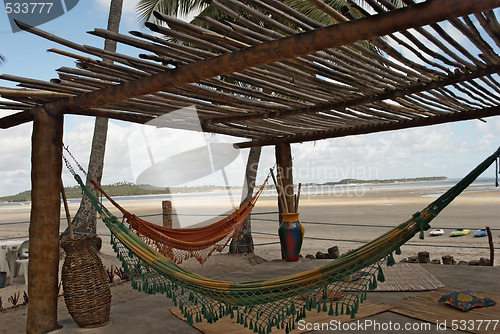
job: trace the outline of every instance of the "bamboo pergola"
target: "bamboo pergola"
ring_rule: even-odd
[[[76,68],[57,68],[58,77],[49,82],[7,75],[0,76],[30,90],[2,90],[1,95],[14,101],[0,103],[0,108],[25,110],[17,114],[0,119],[0,126],[4,128],[32,120],[29,110],[40,104],[64,105],[65,113],[92,115],[143,123],[174,110],[195,105],[204,131],[252,139],[237,146],[273,145],[280,141],[290,143],[434,124],[498,115],[498,73],[500,69],[499,57],[495,51],[499,43],[499,24],[492,10],[459,18],[458,1],[443,2],[417,14],[409,8],[392,12],[395,8],[387,1],[368,1],[376,14],[365,19],[349,21],[349,12],[344,16],[322,7],[325,13],[344,23],[323,30],[323,25],[285,6],[279,1],[212,1],[211,5],[237,19],[237,23],[221,23],[208,18],[201,18],[212,30],[202,28],[158,13],[157,17],[166,23],[167,27],[146,23],[154,33],[133,32],[128,36],[96,28],[91,34],[138,48],[141,53],[136,57],[78,44],[21,24],[23,29],[63,45],[85,55],[54,49],[48,51],[76,59]],[[258,25],[232,10],[237,4],[240,11],[265,23]],[[359,43],[349,43],[353,40],[368,39],[380,52]],[[464,48],[463,43],[455,40],[456,33],[467,40],[473,48]],[[440,23],[426,22],[426,17],[450,18]],[[102,57],[113,60],[115,65],[103,64]],[[297,35],[297,27],[306,33]],[[181,122],[172,127],[185,127]],[[71,95],[74,99],[60,100]],[[480,5],[468,4],[472,9]]]
[[[0,88],[0,109],[19,110],[15,114],[0,118],[0,128],[7,128],[33,121],[31,249],[30,253],[28,331],[45,332],[55,327],[56,298],[54,294],[57,277],[62,128],[64,114],[97,116],[139,123],[145,123],[179,109],[195,105],[204,132],[224,134],[242,138],[236,145],[241,148],[274,144],[286,156],[291,143],[445,123],[500,115],[500,56],[500,26],[494,11],[500,4],[500,0],[439,0],[416,4],[411,0],[404,0],[405,8],[397,9],[388,0],[366,0],[370,8],[359,7],[353,0],[340,14],[319,0],[310,0],[318,9],[339,23],[328,26],[309,18],[276,0],[212,0],[210,4],[231,17],[233,21],[221,22],[205,17],[198,18],[209,28],[205,28],[156,13],[166,25],[146,24],[152,33],[135,32],[120,34],[96,28],[91,34],[137,48],[139,55],[120,54],[66,40],[20,22],[22,29],[60,44],[66,49],[49,49],[54,53],[75,59],[76,68],[62,67],[56,70],[59,78],[46,81],[3,74],[0,79],[16,82],[21,89]],[[169,123],[173,128],[187,128],[186,120]],[[357,19],[353,12],[363,12],[367,18]],[[284,164],[291,164],[291,159],[286,158]]]

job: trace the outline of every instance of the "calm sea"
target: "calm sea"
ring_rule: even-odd
[[[461,179],[448,179],[440,181],[408,182],[381,184],[356,184],[327,186],[315,185],[302,187],[301,193],[305,195],[320,195],[328,192],[337,190],[340,192],[347,189],[363,188],[371,191],[394,190],[411,190],[439,188],[450,188],[456,184]],[[222,192],[202,193],[187,193],[164,195],[128,196],[118,197],[119,201],[156,200],[196,199],[206,198],[225,197],[229,195],[223,191]],[[467,192],[492,191],[500,189],[495,187],[495,178],[479,178],[472,183],[475,187]],[[30,205],[30,202],[15,202],[11,203],[0,203],[0,206],[11,206]],[[264,191],[262,196],[275,196],[276,192],[272,189]],[[232,191],[233,196],[241,197],[241,190]],[[79,203],[81,199],[69,199],[68,203]],[[436,194],[424,195],[424,197],[438,197],[439,193]],[[103,201],[107,201],[105,198]]]

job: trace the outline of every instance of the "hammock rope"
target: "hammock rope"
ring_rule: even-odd
[[[244,203],[237,209],[229,215],[216,222],[203,227],[191,228],[170,228],[154,224],[138,217],[128,211],[117,203],[114,199],[110,197],[94,179],[90,179],[90,181],[96,189],[100,192],[122,213],[125,220],[131,229],[145,242],[159,252],[178,264],[187,259],[194,257],[202,264],[216,251],[220,252],[227,246],[231,239],[236,239],[242,230],[243,224],[255,205],[269,179],[269,175],[254,196]]]
[[[190,325],[204,319],[210,323],[224,316],[235,317],[238,323],[260,334],[270,333],[272,328],[284,329],[287,333],[295,328],[296,322],[305,317],[307,312],[327,312],[331,316],[347,314],[354,318],[360,305],[366,298],[367,291],[376,288],[378,280],[383,282],[384,278],[381,264],[385,261],[387,265],[395,264],[393,253],[400,254],[402,245],[418,233],[423,237],[422,232],[430,228],[430,221],[438,214],[500,156],[500,147],[496,152],[485,160],[453,187],[421,211],[415,214],[408,220],[367,244],[349,252],[321,267],[296,274],[269,279],[238,283],[216,280],[196,274],[182,268],[153,249],[109,212],[85,186],[77,174],[75,178],[85,192],[92,200],[103,221],[110,230],[112,235],[111,241],[118,256],[135,289],[151,294],[164,293],[181,311]]]
[[[143,241],[160,253],[178,264],[190,258],[196,258],[201,265],[216,251],[221,252],[228,244],[233,239],[238,238],[243,226],[243,224],[251,212],[269,179],[269,174],[268,176],[253,197],[243,203],[229,215],[213,223],[206,226],[195,228],[170,228],[151,223],[134,215],[118,204],[112,197],[107,194],[97,181],[92,178],[87,179],[93,184],[94,188],[107,198],[123,215],[123,219],[129,224],[130,229],[136,233]],[[83,182],[77,174],[69,161],[63,154],[63,158],[67,168],[76,179],[81,186]],[[87,176],[87,173],[70,151],[68,146],[63,146],[64,150],[68,153],[79,169]],[[87,195],[94,207],[100,205],[98,200],[93,196]]]

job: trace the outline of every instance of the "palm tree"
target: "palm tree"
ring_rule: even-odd
[[[152,13],[156,11],[172,16],[186,15],[196,11],[200,12],[199,16],[205,16],[222,21],[231,21],[232,19],[223,13],[212,7],[208,7],[208,2],[201,0],[140,0],[137,7],[140,20],[145,21],[152,20],[157,23],[161,23]],[[338,21],[326,12],[317,7],[323,5],[329,6],[339,12],[343,6],[348,6],[347,1],[341,0],[325,0],[321,1],[301,0],[282,0],[285,4],[310,17],[326,25],[338,23]],[[243,204],[252,195],[255,183],[256,173],[261,151],[261,147],[254,147],[250,151],[247,163],[245,181],[245,185],[247,192],[247,196],[241,200]],[[232,241],[229,253],[254,253],[253,242],[251,234],[250,215],[243,224],[242,232],[237,240]],[[210,27],[200,20],[194,19],[191,23],[210,29]],[[401,0],[389,0],[400,7]],[[354,15],[363,16],[358,11],[354,11]],[[367,44],[372,49],[373,45]]]
[[[89,179],[92,178],[100,183],[102,178],[104,162],[105,149],[107,137],[108,123],[108,118],[97,117],[95,121],[95,125],[89,162],[88,169],[86,186],[97,196],[97,191],[90,182]],[[88,197],[84,195],[76,215],[72,222],[72,225],[75,232],[91,233],[96,234],[96,211]],[[111,0],[108,22],[108,31],[118,32],[122,14],[123,0]],[[116,52],[116,41],[106,39],[104,50]],[[94,246],[95,250],[100,250],[101,246],[101,239],[97,237]],[[104,59],[104,62],[113,62],[109,60]]]
[[[196,11],[201,11],[209,5],[205,1],[201,0],[140,0],[137,6],[138,16],[141,21],[147,21],[151,19],[156,20],[153,15],[153,11],[157,11],[170,16],[179,16],[186,15],[192,13]]]

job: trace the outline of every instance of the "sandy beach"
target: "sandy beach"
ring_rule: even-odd
[[[329,247],[338,246],[341,254],[358,247],[410,218],[412,214],[425,207],[448,188],[422,183],[415,187],[389,187],[365,185],[333,192],[309,193],[305,187],[300,202],[300,218],[306,230],[301,254],[305,256],[319,251],[326,252]],[[431,224],[433,228],[443,228],[446,234],[439,237],[430,237],[427,231],[425,240],[415,237],[402,247],[402,255],[396,257],[396,262],[422,251],[429,251],[431,259],[439,259],[444,255],[452,255],[456,261],[478,260],[482,257],[489,258],[488,238],[474,238],[473,233],[488,225],[492,230],[494,245],[498,245],[500,234],[500,188],[494,188],[492,184],[472,185],[440,214]],[[252,230],[256,257],[215,255],[202,267],[195,261],[189,260],[182,264],[187,268],[209,277],[251,266],[265,260],[270,261],[281,257],[279,247],[276,197],[270,193],[261,197],[253,211]],[[15,238],[28,239],[30,205],[0,206],[0,239]],[[174,202],[176,212],[190,212],[195,215],[208,214],[217,214],[226,209],[229,204],[220,196],[203,196],[195,198],[184,198]],[[130,211],[151,221],[161,224],[161,199],[156,198],[118,201]],[[10,329],[25,326],[26,306],[0,312],[1,333],[14,333],[18,331],[8,331],[4,324],[8,323]],[[109,244],[109,230],[99,221],[98,232],[103,238],[101,257],[106,267],[120,265]],[[4,309],[11,307],[8,298],[18,292],[22,295],[25,290],[24,280],[21,276],[15,278],[12,286],[7,276],[7,287],[0,289]],[[112,289],[114,303],[123,298],[133,298],[137,292],[132,291],[130,284],[117,284]],[[456,228],[467,228],[472,232],[468,235],[452,238],[447,235]],[[78,203],[70,203],[70,209],[73,215],[78,207]],[[60,312],[65,312],[64,301],[60,299]],[[61,231],[66,228],[66,219],[61,221]],[[494,265],[500,265],[498,259]],[[14,317],[13,312],[20,313]]]

